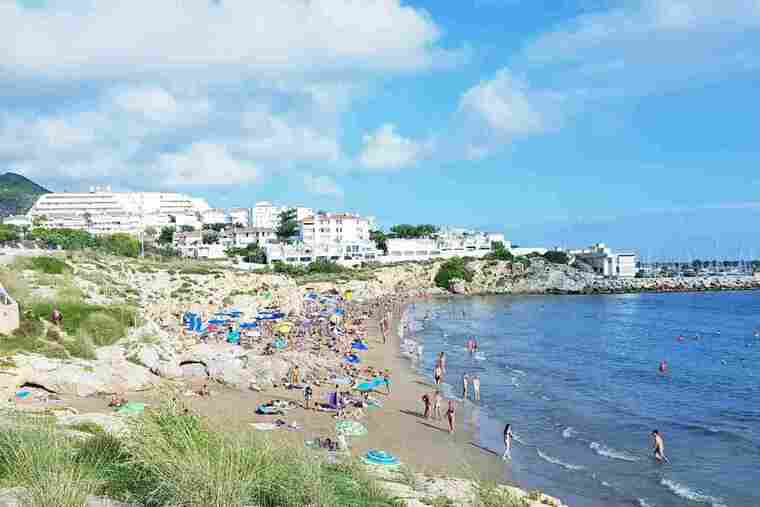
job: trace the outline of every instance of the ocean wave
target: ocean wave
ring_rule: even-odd
[[[709,504],[713,507],[728,507],[722,503],[724,500],[691,489],[687,486],[681,484],[669,479],[662,479],[660,483],[671,491],[675,495],[685,499],[700,503]]]
[[[562,432],[562,434],[563,438],[568,439],[575,437],[578,434],[576,430],[572,427],[566,427]]]
[[[623,451],[619,451],[604,445],[597,442],[592,442],[589,446],[596,454],[613,459],[615,459],[632,462],[639,461],[639,458],[631,455]]]
[[[481,352],[476,352],[473,356],[474,359],[480,361],[485,361],[486,359],[486,355]]]
[[[637,498],[637,500],[639,507],[653,507],[652,504],[648,503],[645,499],[639,498]]]
[[[548,455],[544,453],[539,449],[537,449],[537,453],[539,457],[548,462],[562,467],[568,470],[576,471],[584,469],[585,467],[579,465],[575,465],[564,462],[561,460]]]

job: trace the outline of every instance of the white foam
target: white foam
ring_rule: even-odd
[[[641,498],[638,498],[637,500],[639,507],[653,507],[653,505],[649,503],[645,500]]]
[[[486,356],[482,352],[478,352],[473,355],[473,358],[479,361],[484,361],[486,360]]]
[[[661,479],[661,485],[665,486],[675,495],[685,499],[700,503],[709,504],[713,507],[728,507],[722,503],[724,500],[691,489],[687,486],[681,484],[669,479]]]
[[[566,427],[562,432],[562,434],[563,438],[567,439],[572,438],[577,435],[577,432],[574,428],[570,427]]]
[[[581,470],[585,468],[579,465],[575,465],[564,462],[561,460],[548,455],[544,453],[539,449],[537,449],[538,456],[544,460],[548,462],[562,467],[568,470],[576,471],[577,470]]]
[[[596,454],[613,459],[615,459],[632,462],[639,461],[639,458],[631,455],[623,451],[619,451],[604,445],[597,442],[592,442],[589,446]]]

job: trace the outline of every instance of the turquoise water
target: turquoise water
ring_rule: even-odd
[[[420,367],[430,377],[438,352],[448,352],[447,382],[459,396],[464,372],[481,376],[482,401],[473,408],[480,414],[479,445],[502,452],[501,433],[505,422],[511,422],[517,437],[511,463],[494,459],[494,466],[503,467],[505,477],[561,497],[574,506],[640,505],[645,506],[760,506],[760,336],[760,292],[726,292],[720,293],[587,296],[507,296],[439,299],[415,304],[410,310],[413,334],[425,345]],[[656,427],[664,436],[670,464],[661,466],[652,459],[650,433]],[[473,358],[464,348],[469,335],[478,338],[481,353]],[[667,376],[657,372],[662,359],[670,364]]]

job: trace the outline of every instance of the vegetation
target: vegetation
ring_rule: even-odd
[[[543,256],[546,261],[556,264],[568,264],[569,260],[569,256],[565,252],[552,250],[546,252]]]
[[[19,228],[17,226],[11,225],[0,224],[0,243],[15,241],[19,240],[21,236]]]
[[[17,215],[27,213],[39,196],[50,191],[40,186],[23,176],[9,172],[4,174],[0,175],[0,216]]]
[[[435,282],[438,287],[448,290],[450,286],[451,281],[455,279],[460,279],[466,281],[472,281],[473,275],[472,271],[467,266],[466,259],[458,257],[454,257],[442,263],[435,277]]]
[[[436,225],[426,224],[415,225],[405,224],[391,226],[389,237],[398,238],[420,238],[429,237],[437,233],[439,229]]]
[[[296,235],[299,227],[297,219],[297,210],[294,208],[290,208],[283,211],[279,215],[279,223],[275,231],[277,238],[282,242],[288,241]]]
[[[82,507],[88,495],[99,495],[151,507],[202,507],[283,506],[310,505],[317,507],[397,507],[399,503],[392,500],[355,466],[325,464],[304,449],[276,446],[252,434],[231,434],[214,431],[205,420],[187,411],[182,405],[170,402],[133,421],[129,439],[121,439],[99,432],[83,441],[66,437],[49,426],[26,429],[4,430],[0,432],[0,483],[9,486],[22,486],[27,490],[26,505],[40,506]]]
[[[173,243],[175,230],[174,227],[166,226],[161,229],[158,240],[157,242],[162,245],[167,245]]]
[[[370,240],[374,242],[378,249],[382,251],[387,255],[388,250],[387,243],[388,236],[381,230],[374,230],[370,232]]]
[[[243,248],[231,248],[225,251],[225,254],[229,257],[234,257],[239,256],[243,258],[243,262],[251,263],[264,264],[266,263],[266,254],[263,248],[262,248],[256,243],[252,243]]]
[[[494,242],[493,247],[493,251],[484,257],[485,259],[490,260],[510,261],[514,260],[514,257],[510,251],[506,248],[502,242]]]
[[[140,249],[138,240],[131,235],[120,233],[110,235],[96,236],[85,231],[64,229],[49,229],[37,227],[30,232],[29,239],[36,240],[48,247],[69,250],[95,249],[107,253],[120,256],[135,257],[139,255]]]
[[[59,275],[73,271],[72,270],[71,266],[61,259],[53,257],[41,256],[39,257],[35,257],[19,258],[14,261],[14,267],[17,269],[29,269],[40,273],[52,275]]]

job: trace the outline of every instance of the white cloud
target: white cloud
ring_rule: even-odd
[[[305,174],[303,177],[304,184],[308,192],[318,195],[329,196],[340,198],[343,198],[344,192],[331,177],[322,175],[323,176],[316,176],[309,174]]]
[[[385,70],[411,70],[426,68],[456,56],[436,46],[441,36],[440,30],[427,13],[396,0],[287,0],[256,2],[248,0],[226,0],[219,2],[204,0],[165,1],[133,0],[126,2],[94,2],[87,0],[50,1],[47,8],[26,9],[11,1],[0,4],[0,67],[19,75],[45,75],[63,79],[114,78],[189,72],[208,80],[226,79],[232,76],[293,73],[299,74],[348,69]]]
[[[541,77],[555,86],[568,89],[587,88],[593,91],[592,97],[605,98],[611,96],[640,95],[700,85],[706,80],[723,79],[729,74],[746,72],[758,67],[758,59],[746,57],[760,42],[760,0],[641,0],[636,2],[627,2],[618,8],[582,15],[540,36],[525,47],[519,63],[535,77]]]
[[[259,176],[259,171],[250,163],[241,160],[231,155],[229,149],[224,145],[201,142],[194,144],[182,152],[161,155],[156,166],[157,173],[170,185],[229,185],[255,182]]]
[[[364,168],[378,170],[389,169],[394,170],[416,166],[432,149],[432,143],[421,143],[397,134],[395,130],[395,125],[386,122],[373,133],[364,135],[363,139],[364,147],[359,157],[359,162]]]

